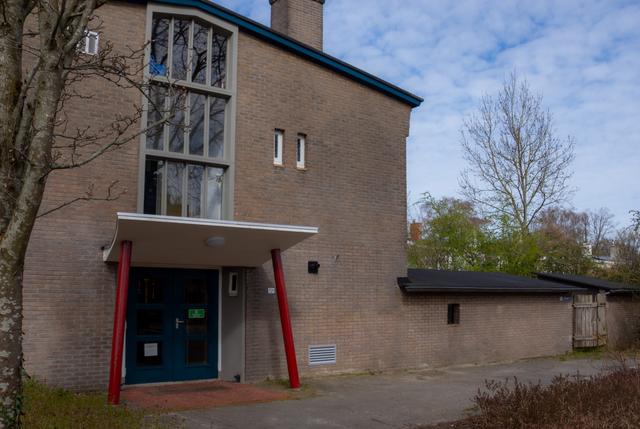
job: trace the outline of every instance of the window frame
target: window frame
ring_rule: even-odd
[[[99,54],[99,41],[100,37],[99,32],[90,30],[85,30],[84,35],[82,40],[82,44],[81,53],[94,56]],[[95,36],[95,53],[89,49],[90,45],[90,40],[92,36]]]
[[[228,296],[233,297],[237,297],[239,294],[239,286],[240,288],[239,279],[239,273],[235,271],[229,273],[228,295]]]
[[[456,326],[460,324],[460,303],[448,303],[447,306],[447,325]]]
[[[306,144],[307,136],[306,134],[298,133],[296,141],[296,168],[300,170],[306,169]]]
[[[151,40],[153,20],[154,14],[171,18],[168,31],[167,76],[156,75],[150,73],[151,42],[145,47],[145,65],[143,73],[144,84],[179,88],[187,94],[184,109],[184,124],[190,124],[192,93],[205,95],[204,115],[206,119],[203,125],[203,144],[202,155],[189,154],[189,126],[185,127],[182,152],[176,153],[169,150],[169,138],[166,125],[162,132],[162,150],[146,148],[147,136],[145,132],[141,133],[140,144],[139,169],[138,213],[144,213],[146,159],[165,160],[165,172],[167,162],[180,162],[189,165],[201,165],[206,169],[211,167],[224,169],[222,188],[222,198],[221,219],[232,220],[234,212],[235,142],[236,131],[235,126],[236,110],[237,58],[238,31],[237,27],[200,11],[165,5],[149,4],[147,11],[145,35],[147,41]],[[226,47],[225,88],[208,85],[211,79],[211,65],[210,52],[207,61],[205,84],[191,82],[191,72],[193,65],[193,44],[194,22],[208,26],[214,30],[207,33],[207,50],[211,52],[214,32],[224,33],[227,38]],[[173,80],[169,77],[172,61],[172,45],[174,26],[174,19],[186,19],[190,21],[187,61],[188,67],[186,80]],[[209,140],[209,116],[213,97],[220,98],[226,101],[224,121],[223,157],[208,158]],[[206,171],[203,177],[200,218],[208,219]],[[142,105],[145,113],[141,121],[141,130],[146,130],[148,118],[149,102],[146,96],[142,96]],[[162,205],[162,214],[166,212],[166,184],[167,178],[163,176]],[[183,192],[183,216],[186,216],[186,202],[189,196]],[[184,175],[183,190],[186,186],[188,172]],[[165,99],[165,109],[170,101],[168,95]]]
[[[280,167],[284,166],[283,157],[284,145],[284,141],[285,131],[282,129],[274,129],[273,154],[274,155],[273,162],[274,166]]]

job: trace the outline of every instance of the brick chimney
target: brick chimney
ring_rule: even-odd
[[[418,222],[412,222],[410,225],[410,241],[414,242],[418,241],[422,239],[422,224]]]
[[[323,50],[323,6],[326,0],[269,0],[271,7],[271,28],[319,50]]]

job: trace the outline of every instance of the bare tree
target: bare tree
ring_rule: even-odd
[[[569,239],[581,246],[588,242],[589,231],[590,227],[589,218],[589,214],[585,212],[578,212],[571,209],[558,207],[551,207],[542,211],[536,220],[536,229],[550,232],[552,231]]]
[[[162,119],[151,124],[147,130],[141,130],[137,123],[143,111],[140,106],[127,106],[128,113],[106,120],[101,129],[79,128],[68,120],[64,107],[73,99],[92,98],[91,94],[84,93],[80,82],[86,79],[103,80],[113,85],[113,90],[134,88],[146,93],[141,83],[144,46],[114,49],[111,44],[103,42],[98,55],[82,55],[79,48],[87,36],[86,31],[98,29],[100,24],[94,13],[106,0],[0,0],[0,429],[19,425],[20,410],[22,353],[22,290],[24,261],[28,243],[36,218],[79,201],[110,200],[118,197],[117,183],[108,184],[104,196],[95,192],[93,184],[89,184],[85,194],[69,197],[68,201],[43,213],[39,212],[48,177],[54,171],[82,167],[104,154],[137,139],[139,135],[162,125],[171,116],[165,113]]]
[[[615,264],[613,268],[607,273],[609,278],[612,280],[632,285],[640,286],[640,232],[632,225],[619,231],[616,237],[615,242],[616,251],[614,256]]]
[[[543,108],[541,96],[532,93],[526,81],[520,82],[513,72],[496,97],[487,95],[482,98],[478,113],[465,120],[462,130],[462,144],[464,157],[469,164],[468,169],[463,172],[460,181],[463,193],[470,200],[480,204],[489,214],[501,217],[505,216],[524,232],[528,232],[534,221],[543,209],[563,203],[571,193],[568,182],[572,174],[569,168],[574,158],[574,145],[572,137],[562,140],[556,137],[551,114]]]
[[[633,210],[629,213],[631,213],[633,217],[633,227],[634,227],[636,231],[640,232],[640,210]]]
[[[606,245],[611,242],[610,237],[614,230],[613,220],[614,216],[607,208],[601,208],[596,211],[591,211],[588,213],[589,221],[589,241],[592,246],[593,254],[597,256],[608,254],[609,250]]]

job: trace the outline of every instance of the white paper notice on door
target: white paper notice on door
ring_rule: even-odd
[[[144,357],[153,357],[158,356],[158,343],[145,343],[144,346]]]

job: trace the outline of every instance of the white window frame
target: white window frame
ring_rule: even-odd
[[[299,133],[297,137],[296,148],[296,167],[299,169],[305,169],[306,161],[306,135]]]
[[[273,152],[274,157],[273,162],[275,166],[283,166],[284,134],[284,130],[280,129],[276,129],[274,133]]]
[[[231,297],[235,297],[238,296],[239,284],[239,277],[237,272],[231,272],[229,275],[228,295]],[[235,279],[235,284],[234,282]]]
[[[85,45],[81,47],[81,52],[88,55],[97,55],[99,51],[99,32],[86,30],[85,29],[83,41]],[[90,51],[90,43],[93,36],[95,39],[95,51]]]

